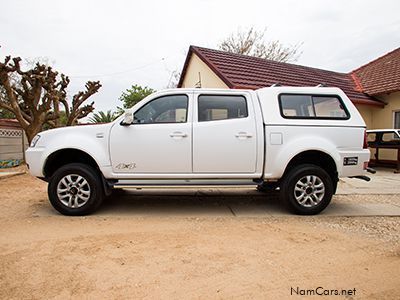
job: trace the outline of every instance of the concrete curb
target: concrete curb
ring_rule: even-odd
[[[0,180],[5,179],[16,176],[21,175],[23,175],[27,173],[26,171],[22,171],[20,172],[0,172]]]

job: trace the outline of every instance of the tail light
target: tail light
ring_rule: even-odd
[[[364,134],[363,149],[368,149],[367,134],[366,130],[365,129]]]

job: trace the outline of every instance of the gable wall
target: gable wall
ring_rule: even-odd
[[[200,74],[201,88],[228,88],[228,86],[208,67],[197,55],[193,53],[190,59],[182,85],[182,88],[188,88],[199,87],[195,85],[199,82],[199,72]]]

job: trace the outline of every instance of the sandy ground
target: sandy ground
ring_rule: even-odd
[[[180,195],[161,197],[157,195],[145,194],[136,202],[130,199],[129,213],[121,214],[119,203],[132,196],[120,196],[108,200],[101,212],[89,217],[64,217],[51,210],[47,200],[45,183],[27,174],[0,180],[0,299],[228,299],[273,299],[304,298],[299,295],[291,295],[291,289],[355,289],[355,295],[345,299],[398,299],[400,295],[400,217],[308,217],[263,215],[256,217],[238,217],[231,214],[220,213],[220,208],[228,201],[248,201],[245,199],[226,199],[230,196],[214,197],[198,195],[187,197]],[[264,201],[264,195],[253,196],[252,201]],[[348,201],[347,196],[337,196],[334,201]],[[368,196],[351,196],[362,202]],[[37,214],[44,209],[52,212],[47,215]],[[343,299],[343,296],[324,297],[324,299]],[[399,203],[399,197],[392,195],[390,199]],[[136,210],[145,213],[131,213]],[[277,201],[273,197],[267,201]],[[386,201],[384,195],[380,201]]]

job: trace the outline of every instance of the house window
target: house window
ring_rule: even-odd
[[[234,95],[200,95],[198,98],[198,122],[232,119],[239,118],[244,118],[248,116],[246,100],[244,96]]]
[[[280,94],[279,99],[281,113],[284,118],[303,118],[336,119],[348,119],[350,114],[346,111],[342,102],[338,96],[313,95],[299,94]]]
[[[400,111],[395,111],[394,114],[394,128],[396,129],[400,129]]]

